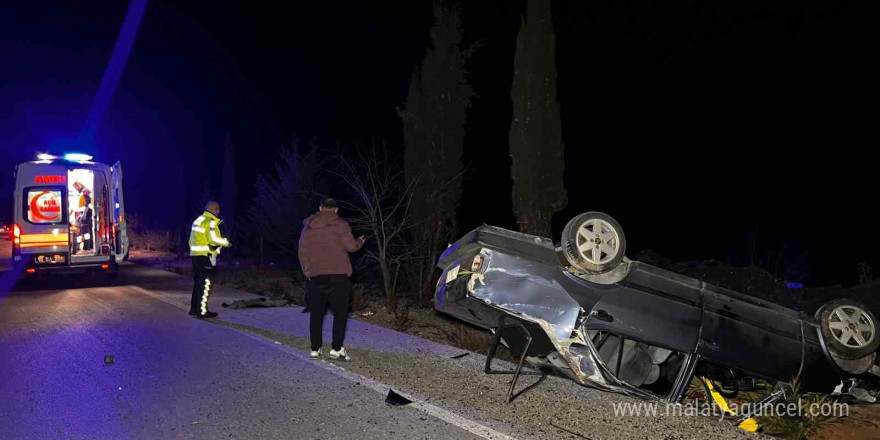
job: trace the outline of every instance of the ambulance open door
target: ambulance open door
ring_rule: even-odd
[[[122,182],[123,176],[121,162],[116,162],[111,169],[111,189],[113,201],[113,222],[115,230],[115,256],[117,263],[121,262],[128,258],[129,244],[129,240],[127,234],[127,228],[125,218],[123,188]]]

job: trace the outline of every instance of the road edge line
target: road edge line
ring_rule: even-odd
[[[362,385],[381,395],[386,395],[393,388],[385,384],[347,370],[337,365],[323,361],[314,361],[305,353],[278,342],[244,330],[228,327],[230,329],[252,338],[266,345],[298,358],[357,384]],[[415,399],[406,393],[399,390],[394,391],[412,401],[409,406],[480,437],[493,440],[517,440],[516,438],[486,426],[450,411],[429,403]],[[120,286],[129,287],[138,292],[187,312],[189,307],[169,299],[161,295],[135,285]]]

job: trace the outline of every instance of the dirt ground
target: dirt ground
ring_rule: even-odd
[[[880,405],[876,404],[872,405],[861,405],[851,406],[850,417],[843,419],[838,423],[834,423],[826,426],[819,430],[819,432],[813,436],[809,437],[809,440],[842,440],[846,439],[873,440],[880,440]]]
[[[365,289],[366,294],[355,294],[351,318],[404,332],[436,342],[453,346],[477,353],[486,353],[491,337],[490,333],[439,314],[433,308],[408,307],[405,313],[395,313],[387,307],[384,299]],[[296,304],[301,304],[302,298],[301,283],[293,279],[296,275],[287,269],[276,267],[252,267],[234,260],[222,269],[218,282],[234,286],[238,289],[270,297],[286,297]],[[821,427],[815,434],[809,436],[807,440],[821,440],[880,439],[880,404],[872,405],[851,405],[850,416]],[[130,258],[133,262],[185,275],[191,275],[190,260],[156,252],[133,251]],[[500,346],[498,358],[511,361],[509,353]]]

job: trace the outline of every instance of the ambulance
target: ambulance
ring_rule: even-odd
[[[121,162],[111,166],[93,161],[91,156],[73,153],[60,156],[44,154],[38,155],[39,160],[20,164],[15,169],[14,215],[12,229],[13,246],[12,257],[14,266],[22,268],[26,274],[35,275],[52,272],[70,272],[93,271],[104,272],[111,278],[117,277],[120,263],[127,259],[129,246],[124,211]]]

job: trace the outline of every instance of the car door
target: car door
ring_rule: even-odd
[[[712,285],[706,285],[703,295],[704,299],[704,316],[700,343],[697,353],[706,360],[719,364],[744,370],[753,374],[782,381],[790,381],[799,371],[802,353],[801,332],[801,322],[797,312],[748,296]]]
[[[683,352],[693,352],[697,344],[702,318],[702,307],[699,281],[654,267],[649,265],[633,262],[630,272],[624,281],[606,289],[598,302],[594,305],[588,324],[588,329],[607,331],[647,343]]]

